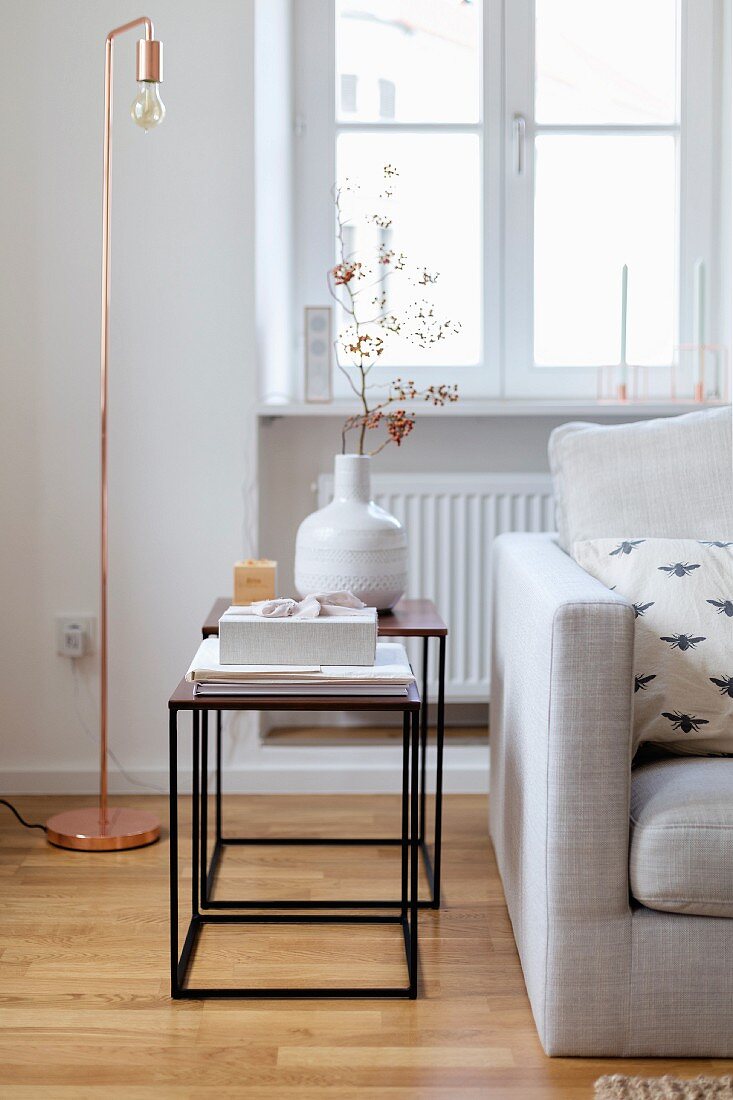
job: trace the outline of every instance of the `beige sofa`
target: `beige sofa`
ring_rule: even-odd
[[[733,485],[730,410],[715,410],[672,419],[612,427],[567,424],[552,435],[550,451],[558,510],[558,536],[510,534],[496,540],[493,559],[493,661],[490,724],[490,828],[533,1013],[543,1047],[551,1055],[733,1057],[733,758],[666,758],[631,768],[633,611],[629,603],[582,570],[564,550],[575,538],[652,536],[733,539]]]

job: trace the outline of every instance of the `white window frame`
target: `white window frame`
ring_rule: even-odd
[[[303,307],[327,301],[325,273],[335,256],[334,214],[328,194],[335,179],[336,139],[339,132],[389,129],[398,132],[474,132],[479,135],[482,176],[482,361],[476,366],[400,366],[400,375],[410,374],[420,385],[456,381],[464,398],[594,398],[598,390],[597,372],[591,368],[535,366],[533,352],[533,269],[534,135],[559,129],[534,124],[534,0],[483,0],[483,71],[480,118],[477,124],[416,124],[336,122],[335,25],[334,0],[295,0],[294,5],[294,222],[296,229],[294,280],[297,331],[302,334]],[[562,132],[626,133],[635,129],[676,134],[679,167],[678,330],[674,344],[690,339],[692,327],[692,267],[701,257],[710,273],[707,328],[710,342],[722,342],[724,319],[720,294],[722,265],[730,259],[716,232],[720,217],[722,157],[729,155],[730,137],[722,134],[723,0],[680,0],[681,66],[679,127],[563,126]],[[516,173],[514,119],[525,119],[524,172]],[[651,395],[668,393],[668,375],[649,371]],[[334,397],[350,396],[347,383],[335,369]],[[372,376],[375,381],[387,381],[396,369],[379,366]]]

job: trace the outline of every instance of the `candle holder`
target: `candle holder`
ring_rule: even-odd
[[[649,395],[648,368],[644,366],[635,364],[612,364],[598,367],[597,372],[598,387],[597,398],[599,402],[636,402],[648,400]]]
[[[697,403],[716,402],[726,403],[730,398],[730,379],[729,352],[726,346],[718,344],[694,343],[684,343],[677,346],[675,360],[672,367],[670,383],[670,395],[672,400],[692,400]]]

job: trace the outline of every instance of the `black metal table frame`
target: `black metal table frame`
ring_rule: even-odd
[[[222,797],[221,710],[211,708],[216,714],[215,779],[215,828],[214,845],[209,862],[208,843],[201,852],[202,906],[209,909],[303,909],[320,907],[320,902],[287,900],[212,898],[224,847],[231,845],[299,845],[388,846],[402,843],[398,838],[349,838],[327,839],[304,837],[272,838],[228,837],[222,836]],[[433,861],[426,837],[426,768],[429,706],[428,699],[429,636],[423,636],[422,683],[420,715],[420,758],[418,843],[429,888],[430,898],[418,901],[419,908],[439,909],[441,893],[442,799],[444,745],[445,675],[446,635],[438,635],[439,644],[436,731],[436,772]],[[381,899],[364,902],[346,900],[330,903],[329,908],[384,908],[399,905],[401,901]],[[205,749],[202,777],[202,800],[208,796],[208,753]]]
[[[379,908],[399,908],[399,915],[367,913],[327,913],[317,914],[285,911],[293,908],[306,909],[374,908],[372,901],[338,902],[244,902],[241,908],[277,909],[281,912],[233,913],[204,913],[208,878],[206,866],[208,794],[205,780],[208,751],[208,711],[217,712],[217,734],[221,732],[221,709],[244,710],[241,699],[224,709],[220,699],[211,705],[171,704],[169,720],[170,818],[170,939],[171,997],[177,999],[234,998],[278,999],[327,998],[417,998],[418,969],[418,870],[419,864],[418,825],[420,808],[418,766],[420,740],[418,711],[403,710],[401,838],[389,842],[401,845],[401,896],[398,902],[377,903]],[[408,981],[407,986],[309,987],[190,987],[187,981],[201,931],[206,925],[286,924],[396,924],[402,926]],[[178,788],[178,714],[186,710],[192,710],[193,740],[191,862],[191,915],[183,944],[179,953],[179,885]],[[349,844],[375,843],[371,841],[339,839],[335,841],[302,839],[294,843]],[[278,839],[234,841],[245,843],[284,843]],[[220,798],[217,798],[217,821],[220,826]],[[220,735],[217,739],[217,756],[220,762]],[[392,705],[390,711],[401,709]]]

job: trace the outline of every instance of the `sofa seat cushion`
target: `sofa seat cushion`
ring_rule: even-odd
[[[733,918],[733,758],[667,758],[640,766],[632,771],[631,812],[630,880],[632,896],[641,904],[651,909],[696,915]]]

